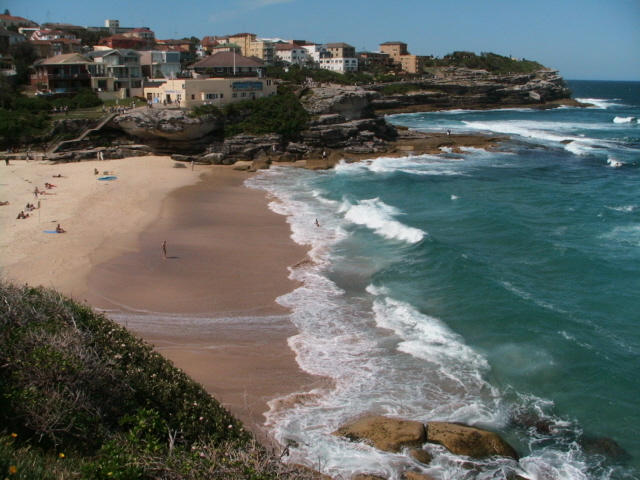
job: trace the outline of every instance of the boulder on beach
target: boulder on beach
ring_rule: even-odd
[[[334,435],[345,437],[353,441],[363,441],[380,450],[392,452],[398,452],[404,447],[420,447],[426,442],[426,433],[424,425],[421,422],[395,419],[382,416],[366,416],[343,426],[336,431]]]
[[[434,480],[434,478],[430,475],[418,472],[410,471],[406,471],[408,472],[404,472],[403,476],[404,480]]]
[[[440,444],[453,453],[459,455],[463,455],[475,458],[483,458],[493,456],[503,456],[512,458],[517,460],[519,458],[517,452],[497,434],[492,432],[464,425],[444,422],[429,422],[426,427],[427,433],[427,442]]]

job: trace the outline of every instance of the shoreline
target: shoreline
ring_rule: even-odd
[[[135,157],[126,159],[59,164],[14,161],[0,168],[0,183],[3,187],[1,200],[11,202],[0,209],[0,227],[5,234],[0,242],[0,269],[3,280],[50,287],[104,312],[145,340],[193,378],[267,444],[273,441],[261,430],[268,401],[323,381],[301,371],[286,340],[297,333],[287,315],[287,310],[274,300],[298,286],[288,278],[287,266],[306,258],[307,249],[292,242],[286,218],[269,210],[267,193],[244,186],[248,174],[226,166],[197,166],[194,172],[187,168],[173,168],[175,162],[167,157]],[[42,207],[23,220],[14,219],[17,212],[34,199],[33,186],[44,189],[44,181],[58,185],[40,197]],[[111,182],[97,181],[93,168],[115,174],[119,178]],[[60,222],[66,234],[44,234],[43,230]],[[168,239],[167,259],[162,259],[161,242]]]
[[[174,190],[164,199],[162,209],[155,221],[139,234],[137,250],[94,267],[88,278],[90,303],[100,308],[120,311],[115,319],[143,338],[200,384],[265,442],[271,441],[262,428],[268,400],[309,388],[323,380],[303,372],[295,360],[295,355],[288,345],[288,338],[298,333],[289,319],[287,310],[275,302],[276,298],[297,288],[298,284],[289,279],[287,267],[306,257],[307,249],[292,242],[286,218],[269,210],[266,193],[246,187],[243,183],[250,175],[227,167],[206,167],[212,169],[197,184]],[[163,238],[168,241],[167,260],[162,258],[160,248]]]

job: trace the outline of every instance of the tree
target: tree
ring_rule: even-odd
[[[4,15],[6,15],[10,16],[11,14],[9,10],[10,9],[5,9],[4,11]]]
[[[37,58],[37,54],[32,44],[28,42],[20,42],[10,47],[9,52],[14,59],[16,71],[16,83],[20,85],[29,83],[29,68]]]

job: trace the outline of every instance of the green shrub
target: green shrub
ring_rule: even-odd
[[[291,93],[277,95],[230,104],[225,107],[224,112],[226,117],[225,130],[225,136],[231,136],[241,133],[261,134],[272,133],[279,133],[287,140],[295,139],[306,126],[309,118],[308,114],[301,104],[296,96]]]
[[[0,478],[44,480],[65,478],[137,480],[166,479],[203,479],[300,480],[317,478],[316,475],[285,465],[259,445],[227,411],[201,387],[144,343],[102,315],[53,291],[42,288],[18,287],[0,282],[0,424],[5,430],[0,432]]]
[[[223,116],[222,110],[218,107],[214,105],[200,105],[195,107],[191,111],[189,115],[192,117],[199,117],[211,115],[218,116]]]

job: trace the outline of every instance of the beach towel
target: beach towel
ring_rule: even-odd
[[[60,233],[55,230],[44,230],[43,233],[55,234]]]
[[[117,176],[102,176],[104,177],[99,177],[98,180],[107,181],[109,181],[117,179]]]

